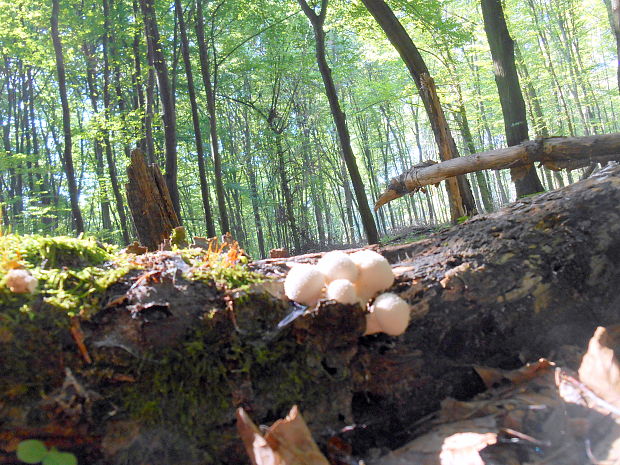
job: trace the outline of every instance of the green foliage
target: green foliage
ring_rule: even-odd
[[[29,440],[21,441],[18,445],[16,453],[18,459],[26,463],[31,464],[35,464],[41,462],[46,455],[48,454],[48,450],[44,443],[38,440]]]
[[[17,451],[17,458],[23,462],[29,464],[35,464],[40,463],[43,465],[78,465],[77,457],[71,453],[58,451],[55,447],[48,450],[44,443],[38,440],[31,439],[22,441],[18,444]]]

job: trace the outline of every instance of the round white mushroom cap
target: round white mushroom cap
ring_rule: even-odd
[[[375,316],[378,324],[381,328],[381,331],[389,335],[396,336],[404,333],[409,323],[410,315],[410,307],[408,303],[395,294],[391,293],[383,293],[377,297],[369,309]]]
[[[369,335],[377,333],[382,332],[382,329],[377,319],[376,315],[373,311],[372,313],[366,313],[366,329],[364,335]]]
[[[27,270],[23,269],[11,269],[6,276],[6,284],[10,291],[14,293],[33,293],[38,284],[38,280]]]
[[[284,284],[285,293],[288,298],[297,302],[308,306],[313,305],[320,299],[322,290],[325,285],[325,279],[323,275],[316,266],[305,264],[295,264],[287,275]]]
[[[334,280],[341,279],[345,279],[353,282],[357,279],[359,272],[355,264],[352,260],[349,255],[341,251],[332,251],[327,253],[318,261],[317,266],[320,271],[324,274],[325,278],[328,283]]]
[[[358,295],[363,299],[367,300],[373,296],[378,292],[388,288],[394,283],[394,275],[391,267],[389,263],[382,255],[370,250],[361,250],[350,255],[351,260],[355,263],[359,271],[359,276],[355,283]]]
[[[355,304],[359,302],[359,299],[355,290],[355,286],[348,279],[336,279],[328,284],[326,292],[326,298],[331,299],[344,304]]]

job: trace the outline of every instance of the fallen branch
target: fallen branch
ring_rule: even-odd
[[[620,160],[620,132],[612,134],[565,138],[554,137],[525,142],[519,145],[457,158],[439,163],[428,161],[415,165],[405,172],[391,180],[388,187],[375,204],[375,210],[395,199],[410,193],[415,193],[424,186],[437,184],[445,179],[464,174],[489,169],[506,169],[538,162],[549,169],[556,170],[566,169],[571,170],[595,163],[602,163],[612,160]]]

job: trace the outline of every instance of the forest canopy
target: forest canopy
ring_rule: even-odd
[[[500,23],[489,23],[489,8],[499,6],[512,42],[514,61],[528,122],[517,141],[535,137],[592,135],[619,131],[615,112],[620,99],[617,74],[620,14],[616,0],[507,0],[504,4],[487,0],[404,1],[338,0],[316,2],[301,0],[156,0],[0,0],[0,116],[3,144],[0,156],[0,212],[3,229],[19,233],[68,234],[83,232],[109,242],[125,245],[135,238],[125,190],[131,149],[141,146],[149,161],[161,166],[176,211],[190,235],[209,236],[231,232],[252,257],[266,256],[270,248],[285,247],[294,253],[371,240],[370,228],[383,238],[406,226],[440,224],[455,218],[444,186],[408,195],[375,212],[370,210],[391,178],[424,161],[444,159],[421,82],[376,14],[386,4],[409,36],[434,82],[456,156],[513,145],[500,92],[501,58],[489,48]],[[470,182],[472,200],[462,213],[489,212],[519,195],[507,170],[471,173],[458,184]],[[558,172],[539,167],[529,175],[539,178],[533,192],[565,186],[592,169]]]

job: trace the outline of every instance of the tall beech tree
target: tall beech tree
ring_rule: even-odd
[[[129,244],[129,236],[124,201],[117,175],[116,163],[110,138],[110,131],[106,128],[104,132],[104,138],[106,159],[108,166],[110,180],[118,214],[122,236],[125,244]],[[104,67],[103,72],[104,84],[103,88],[104,112],[104,119],[107,123],[110,118],[111,103],[110,88],[110,67],[109,63],[110,33],[110,9],[109,0],[102,0],[104,17],[104,31],[102,43],[103,47]]]
[[[76,231],[80,233],[84,232],[84,223],[79,205],[78,192],[73,164],[72,149],[71,115],[68,100],[66,82],[66,76],[63,51],[58,29],[59,19],[59,0],[52,0],[51,27],[51,33],[55,55],[58,84],[62,110],[62,122],[64,138],[64,150],[62,159],[67,178],[67,184],[70,200],[72,216]]]
[[[620,0],[603,0],[606,7],[611,28],[615,37],[617,58],[617,76],[618,88],[620,92]]]
[[[303,11],[308,18],[313,28],[315,38],[316,58],[322,78],[337,132],[344,161],[350,176],[367,240],[370,245],[378,242],[378,234],[373,216],[369,206],[367,197],[352,148],[345,114],[341,109],[335,85],[332,77],[331,70],[327,62],[325,48],[325,35],[324,26],[328,5],[328,0],[322,0],[319,13],[309,6],[306,0],[297,0]]]
[[[375,19],[399,54],[405,63],[414,81],[424,105],[439,149],[440,159],[448,160],[459,156],[457,147],[451,133],[435,87],[434,81],[422,56],[407,32],[390,7],[382,0],[362,0],[365,6]],[[476,210],[475,203],[468,180],[463,176],[446,180],[452,219],[454,221],[463,216],[475,214]]]
[[[181,41],[181,48],[188,88],[188,95],[190,102],[199,173],[201,194],[205,218],[205,222],[208,234],[210,238],[216,235],[215,227],[213,221],[209,195],[209,190],[207,181],[201,128],[195,89],[194,84],[189,44],[183,12],[183,8],[180,0],[175,0],[175,10],[179,26]]]
[[[493,68],[503,116],[506,136],[508,146],[516,145],[529,138],[526,107],[520,85],[515,62],[514,42],[509,33],[504,16],[501,0],[481,0],[482,10],[485,30],[494,64]],[[512,168],[511,173],[518,197],[544,191],[533,164],[520,168]]]
[[[146,38],[148,45],[150,66],[154,66],[162,108],[162,117],[164,129],[165,155],[165,179],[176,214],[181,222],[179,191],[177,183],[178,168],[177,163],[177,149],[176,116],[173,92],[163,51],[163,46],[160,36],[154,4],[154,0],[140,0],[140,5],[143,17]]]
[[[230,231],[230,225],[228,215],[223,181],[222,164],[219,146],[217,126],[216,102],[215,98],[218,82],[218,64],[216,55],[213,58],[213,70],[206,40],[204,27],[205,25],[202,0],[196,0],[196,14],[195,29],[198,43],[201,73],[206,95],[211,146],[215,175],[216,196],[217,200],[219,213],[220,227],[222,234]],[[209,38],[209,44],[213,50],[215,50],[213,33]]]

